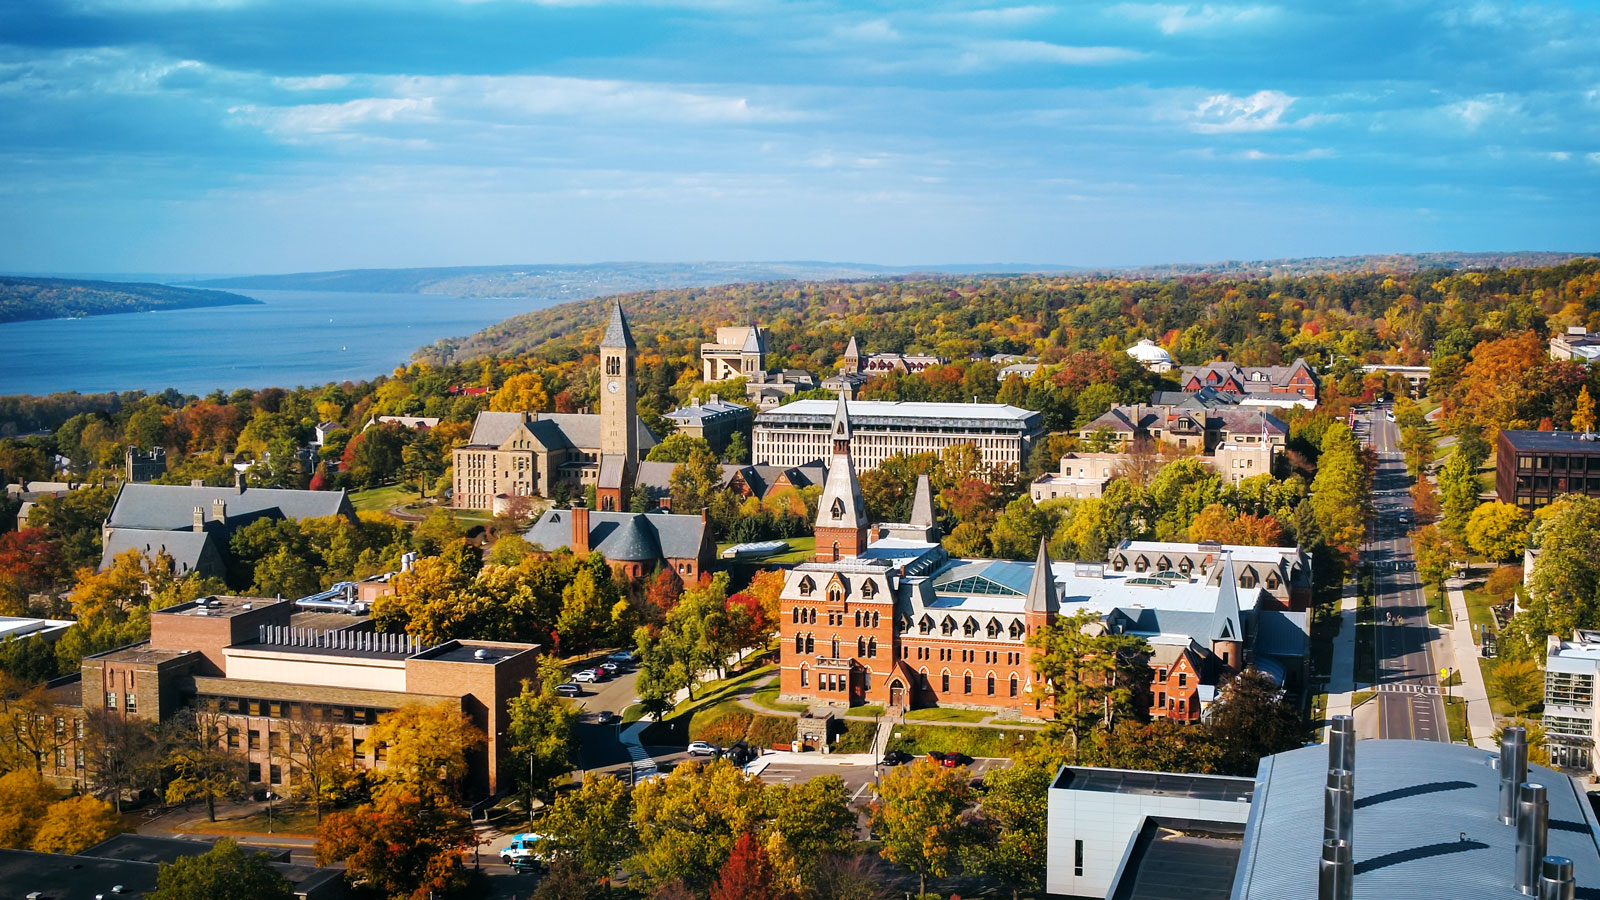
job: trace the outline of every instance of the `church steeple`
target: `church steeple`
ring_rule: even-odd
[[[816,523],[816,561],[831,562],[842,558],[857,556],[866,549],[868,520],[863,497],[850,454],[851,429],[845,397],[841,391],[834,420],[832,438],[833,450],[823,491],[819,499]]]
[[[624,511],[628,506],[639,456],[636,405],[636,346],[619,302],[613,301],[609,321],[599,347],[602,382],[600,409],[601,427],[600,466],[596,485],[597,503],[601,510]]]

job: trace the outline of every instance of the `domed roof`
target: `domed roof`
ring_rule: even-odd
[[[1142,363],[1161,362],[1171,362],[1171,358],[1168,352],[1150,339],[1141,339],[1135,346],[1127,349],[1126,353]]]
[[[608,560],[634,562],[646,562],[662,559],[662,553],[653,527],[645,514],[634,514],[616,526],[612,532],[599,542],[596,547]]]

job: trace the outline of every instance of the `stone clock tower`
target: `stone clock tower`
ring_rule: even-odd
[[[600,344],[601,391],[600,410],[601,425],[600,462],[596,493],[598,508],[604,511],[626,511],[634,484],[639,452],[636,418],[636,346],[619,302],[613,302],[609,323]]]

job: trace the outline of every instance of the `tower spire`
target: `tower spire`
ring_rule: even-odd
[[[609,321],[600,344],[601,349],[618,349],[635,350],[636,346],[619,300],[613,300]]]
[[[820,562],[836,561],[841,558],[858,556],[867,546],[868,518],[863,497],[850,452],[851,430],[845,396],[841,391],[834,420],[832,438],[833,450],[823,491],[819,499],[816,523],[816,559]]]
[[[1046,540],[1042,538],[1040,544],[1031,581],[1026,598],[1025,613],[1051,615],[1058,613],[1060,605],[1052,570],[1052,564],[1048,554]]]

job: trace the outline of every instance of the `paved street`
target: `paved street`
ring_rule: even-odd
[[[1377,468],[1374,480],[1374,512],[1362,558],[1373,566],[1375,583],[1377,679],[1375,683],[1378,729],[1380,738],[1450,741],[1438,679],[1438,666],[1430,647],[1436,628],[1428,623],[1426,601],[1418,583],[1408,531],[1416,525],[1411,520],[1410,482],[1399,446],[1399,430],[1382,408],[1373,410],[1364,428],[1357,428],[1377,453]]]

